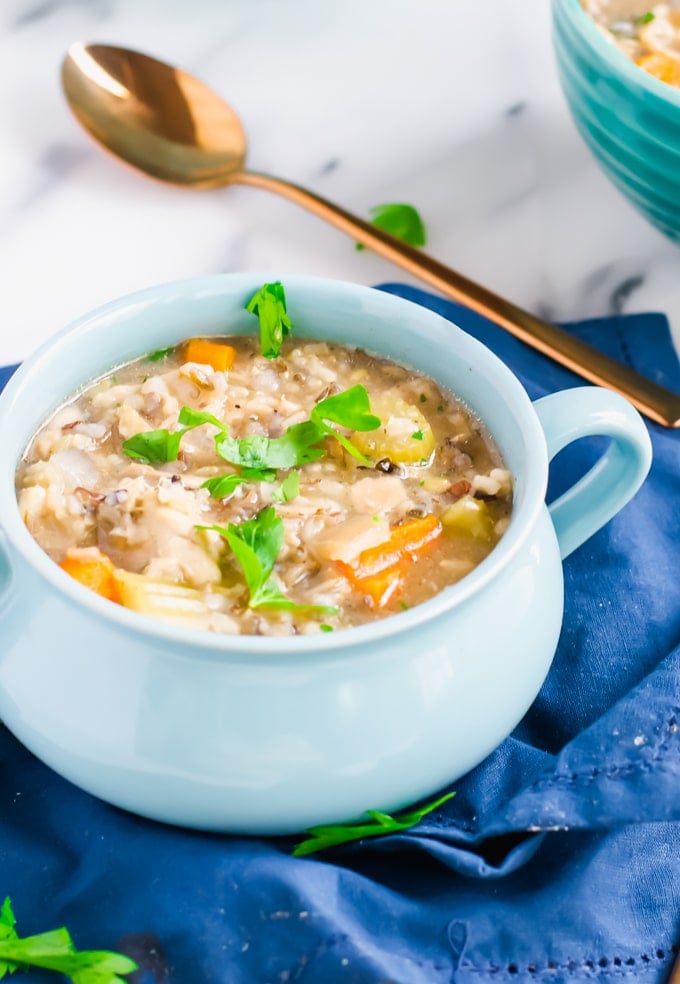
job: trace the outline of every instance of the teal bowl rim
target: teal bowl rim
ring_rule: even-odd
[[[266,637],[214,633],[178,627],[126,609],[101,598],[63,572],[40,547],[21,520],[13,484],[10,494],[0,481],[0,548],[5,537],[28,567],[74,605],[127,633],[148,638],[150,642],[172,644],[173,651],[182,650],[189,657],[239,663],[257,653],[259,664],[297,657],[306,663],[311,655],[367,658],[371,643],[387,642],[395,636],[411,634],[424,623],[434,621],[452,612],[481,592],[522,552],[545,506],[548,466],[545,436],[528,395],[516,375],[486,346],[451,322],[452,329],[464,335],[465,344],[487,362],[485,376],[491,386],[503,385],[507,401],[521,422],[524,438],[523,448],[526,456],[526,481],[524,501],[513,512],[508,530],[486,559],[460,581],[410,609],[374,622],[329,633]],[[0,422],[37,370],[43,373],[53,358],[58,358],[63,341],[73,333],[86,333],[110,314],[150,301],[157,301],[175,289],[214,290],[222,281],[249,283],[276,279],[269,274],[233,273],[189,278],[158,284],[117,298],[84,314],[55,334],[19,367],[0,396]],[[289,275],[285,282],[293,288],[306,283],[330,284],[362,295],[367,292],[380,294],[385,304],[408,305],[427,318],[444,320],[441,315],[405,299],[362,285],[329,278]]]
[[[653,95],[675,107],[680,113],[680,90],[656,78],[638,66],[612,43],[608,41],[593,19],[582,6],[580,0],[553,0],[553,22],[556,23],[555,12],[561,8],[572,19],[572,23],[578,28],[583,39],[610,67],[613,73],[625,77],[633,87],[638,86],[649,91]]]

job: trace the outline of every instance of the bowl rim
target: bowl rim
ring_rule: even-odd
[[[458,582],[412,608],[369,623],[332,632],[292,636],[230,635],[180,627],[124,608],[97,595],[64,573],[32,536],[21,519],[13,482],[9,490],[0,473],[0,549],[5,538],[29,568],[69,602],[128,634],[167,644],[202,658],[237,661],[256,655],[262,657],[301,656],[363,649],[365,644],[384,642],[452,612],[483,591],[513,561],[531,535],[545,504],[548,468],[548,457],[545,435],[527,393],[517,377],[489,348],[435,311],[387,291],[342,280],[312,276],[251,273],[220,274],[169,281],[120,296],[80,316],[47,340],[18,368],[0,395],[0,430],[13,400],[19,397],[34,377],[44,373],[52,360],[59,357],[60,347],[75,333],[96,333],[99,324],[136,307],[148,310],[149,302],[163,303],[169,292],[190,292],[197,296],[207,291],[230,292],[238,286],[249,288],[281,278],[290,298],[295,289],[332,288],[365,300],[378,298],[385,309],[411,307],[420,319],[443,322],[484,366],[484,376],[505,387],[505,410],[511,404],[521,430],[526,461],[525,494],[519,507],[514,505],[509,527],[497,545],[481,563]],[[32,434],[45,422],[46,414],[41,412]],[[12,475],[18,462],[12,454]],[[0,619],[7,615],[0,607]],[[488,425],[493,438],[493,425]]]
[[[594,20],[582,5],[581,0],[553,0],[553,12],[560,6],[574,16],[572,21],[579,30],[582,37],[609,65],[614,74],[624,77],[633,86],[639,85],[654,95],[676,107],[680,112],[680,89],[658,79],[638,66],[619,49],[614,43],[610,42]]]

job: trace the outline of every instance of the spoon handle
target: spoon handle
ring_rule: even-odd
[[[295,184],[258,172],[239,172],[230,176],[230,182],[261,188],[282,196],[312,212],[385,258],[395,263],[445,296],[462,303],[494,322],[530,346],[589,381],[613,389],[629,399],[638,410],[654,421],[668,427],[680,427],[680,396],[605,355],[561,329],[535,316],[453,270],[420,250],[409,245],[325,199]]]

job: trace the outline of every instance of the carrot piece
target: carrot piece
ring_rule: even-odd
[[[338,561],[336,566],[355,588],[365,594],[376,608],[384,607],[399,589],[409,565],[442,534],[442,524],[433,514],[410,521],[392,529],[389,539],[383,543],[362,551],[356,560],[350,564]]]
[[[232,346],[207,339],[195,338],[186,342],[184,350],[184,360],[188,362],[210,365],[216,371],[226,371],[232,368],[237,352]]]
[[[119,595],[114,576],[114,566],[110,558],[96,548],[89,548],[81,551],[69,551],[59,566],[67,573],[83,585],[101,596],[115,602],[119,602]]]
[[[349,564],[340,561],[336,562],[337,567],[355,589],[366,595],[373,607],[383,608],[401,587],[403,576],[408,566],[408,559],[404,559],[375,573],[366,575]]]
[[[664,54],[660,52],[652,52],[642,56],[636,60],[636,64],[650,74],[657,78],[661,81],[675,87],[680,87],[680,61],[677,59]]]
[[[409,521],[393,528],[390,538],[400,551],[410,554],[418,553],[425,549],[428,545],[440,536],[442,532],[442,525],[436,516],[430,514]],[[370,548],[375,550],[380,548]]]

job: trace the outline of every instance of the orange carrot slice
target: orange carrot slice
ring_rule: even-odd
[[[110,558],[96,548],[90,548],[79,552],[73,551],[68,553],[60,565],[63,570],[86,587],[103,597],[115,602],[119,602],[119,595],[114,576],[114,566]]]
[[[384,607],[401,587],[403,578],[411,563],[442,534],[442,524],[433,514],[410,521],[393,528],[389,539],[383,543],[364,550],[353,563],[335,562],[338,569],[358,591],[366,595],[372,605],[379,608]]]
[[[680,87],[680,60],[669,56],[659,52],[653,52],[642,56],[636,60],[636,64],[647,72],[663,82],[675,87]]]
[[[208,339],[195,338],[188,341],[184,348],[184,360],[188,362],[210,365],[216,371],[226,371],[232,368],[237,352],[233,347],[226,344],[212,341]]]

